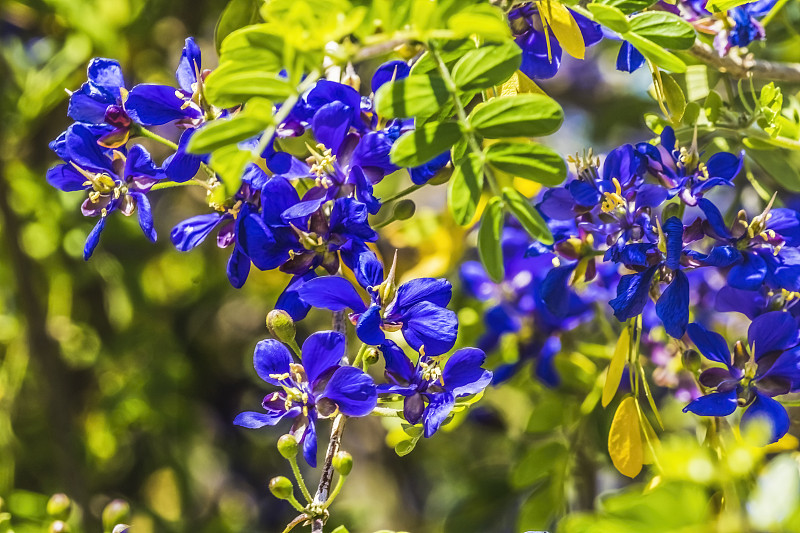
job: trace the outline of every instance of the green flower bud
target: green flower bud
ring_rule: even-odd
[[[298,445],[297,441],[294,436],[288,434],[284,434],[278,441],[277,446],[280,454],[286,459],[290,459],[296,457],[298,453]]]
[[[71,530],[68,524],[60,520],[55,520],[57,521],[52,522],[48,530],[48,533],[67,533],[71,531]]]
[[[345,451],[339,451],[334,457],[332,463],[333,468],[342,476],[347,476],[351,472],[353,464],[353,460],[351,454]]]
[[[414,215],[416,208],[415,204],[412,200],[408,199],[402,199],[397,202],[393,211],[393,216],[394,220],[406,220],[410,218]]]
[[[438,185],[446,183],[450,180],[453,172],[453,168],[451,164],[449,164],[441,170],[431,179],[426,183],[429,185]]]
[[[47,503],[46,510],[47,514],[52,518],[59,520],[67,520],[70,514],[72,507],[72,503],[69,497],[66,494],[58,493],[51,496]]]
[[[292,497],[294,488],[292,482],[287,478],[283,476],[278,476],[271,479],[269,483],[269,491],[277,498],[283,500],[287,500]]]
[[[119,499],[115,499],[105,506],[102,513],[103,531],[111,531],[117,524],[130,521],[130,505],[125,500]]]
[[[369,347],[364,354],[364,361],[369,365],[377,363],[379,359],[379,350],[375,347]]]
[[[294,342],[296,331],[295,325],[292,319],[286,311],[274,309],[268,313],[266,320],[266,325],[270,332],[274,337],[282,342],[290,344]]]
[[[685,369],[691,372],[696,372],[700,369],[701,365],[701,360],[700,356],[697,351],[692,349],[688,349],[682,352],[682,363]]]

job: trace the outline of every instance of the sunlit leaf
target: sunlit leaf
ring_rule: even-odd
[[[626,326],[622,331],[614,349],[613,355],[609,364],[601,401],[603,407],[607,407],[617,392],[630,349],[630,334],[629,330]]]
[[[635,399],[631,396],[626,396],[619,405],[612,421],[608,439],[608,449],[613,463],[619,472],[628,477],[632,478],[637,476],[643,467],[643,446],[638,412]]]

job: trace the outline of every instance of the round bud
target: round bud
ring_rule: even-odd
[[[125,500],[119,499],[115,499],[106,505],[102,513],[102,517],[103,527],[105,531],[109,531],[117,524],[130,521],[130,505]]]
[[[271,479],[269,483],[269,491],[277,498],[283,500],[287,500],[293,496],[293,490],[294,488],[292,482],[287,478],[283,476],[278,476]]]
[[[112,531],[112,533],[126,533],[129,531],[130,527],[129,525],[123,524],[117,524]]]
[[[66,522],[60,520],[56,520],[50,524],[49,528],[48,533],[67,533],[72,531]]]
[[[286,343],[291,343],[295,340],[296,330],[295,325],[290,315],[284,310],[274,309],[268,313],[266,320],[266,325],[272,335],[277,339]]]
[[[450,180],[453,172],[453,167],[449,164],[442,169],[432,178],[426,184],[433,185],[438,185],[446,183]]]
[[[52,518],[59,520],[65,520],[68,518],[72,508],[72,503],[69,497],[66,494],[58,493],[51,496],[47,503],[46,510],[47,514]]]
[[[378,362],[379,358],[379,352],[378,348],[374,347],[369,347],[364,354],[364,360],[368,365],[372,365]]]
[[[686,349],[682,354],[682,363],[684,367],[691,372],[696,372],[700,369],[701,365],[701,360],[700,356],[696,350],[690,349]]]
[[[347,476],[351,472],[353,464],[353,460],[351,454],[345,451],[339,451],[334,457],[332,463],[333,468],[342,476]]]
[[[277,446],[280,454],[286,459],[290,459],[296,457],[299,449],[297,441],[294,436],[288,434],[284,434],[278,441]]]
[[[398,221],[410,219],[414,215],[416,208],[415,204],[412,200],[408,199],[402,199],[397,202],[394,209],[393,214],[393,218]]]

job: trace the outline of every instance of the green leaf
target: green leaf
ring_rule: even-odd
[[[205,95],[209,102],[220,108],[230,108],[247,102],[250,98],[257,97],[278,101],[283,101],[295,92],[295,88],[283,77],[278,74],[251,70],[232,71],[220,68],[211,73],[206,80],[205,89]]]
[[[477,35],[487,41],[501,41],[510,37],[511,33],[502,11],[496,7],[488,4],[480,4],[470,6],[449,17],[447,23],[448,27],[458,35],[463,36]]]
[[[503,254],[501,242],[503,223],[503,211],[502,200],[498,197],[493,197],[488,203],[482,217],[478,235],[478,250],[480,259],[491,279],[498,283],[502,281],[504,274]]]
[[[631,27],[625,14],[615,6],[602,4],[595,2],[587,6],[589,10],[592,14],[595,21],[619,33],[623,33],[629,31]]]
[[[377,92],[375,96],[375,108],[377,113],[384,118],[408,118],[420,116],[430,116],[437,112],[449,99],[449,94],[442,78],[436,76],[422,75],[412,75],[407,78],[386,83]]]
[[[692,127],[696,124],[697,120],[699,117],[701,109],[700,104],[696,102],[689,102],[686,106],[683,116],[682,121],[684,125]]]
[[[642,11],[649,7],[655,2],[651,0],[602,0],[594,2],[594,4],[601,4],[615,7],[624,13],[629,14]],[[591,10],[592,3],[588,6]]]
[[[235,144],[223,147],[212,152],[210,160],[210,165],[221,178],[226,192],[228,196],[232,196],[239,190],[243,171],[247,163],[251,161],[252,152],[240,150]]]
[[[456,222],[463,226],[469,223],[474,215],[483,189],[484,177],[483,162],[478,154],[471,153],[457,162],[448,186],[448,202],[450,210]]]
[[[520,510],[516,530],[514,531],[520,531],[543,530],[548,528],[551,524],[555,515],[559,512],[563,504],[563,484],[558,482],[558,480],[548,480],[536,487],[529,497],[523,504]]]
[[[230,0],[221,15],[217,22],[214,36],[216,49],[219,54],[221,48],[222,42],[229,34],[238,29],[255,23],[259,20],[259,16],[258,12],[260,3],[258,0]]]
[[[665,73],[661,77],[662,85],[664,92],[667,105],[673,122],[678,123],[682,118],[686,108],[686,100],[683,91],[673,77]]]
[[[563,111],[560,105],[550,97],[539,94],[519,94],[511,96],[495,98],[477,106],[470,115],[469,119],[472,126],[480,135],[491,138],[518,137],[537,137],[551,134],[558,130],[563,121]]]
[[[686,71],[686,64],[679,58],[654,42],[631,31],[621,36],[628,41],[647,58],[654,62],[658,66],[666,70],[676,73],[682,73]]]
[[[475,42],[469,39],[446,41],[438,50],[439,56],[451,72],[456,62],[462,58],[467,53],[477,49]],[[426,51],[414,64],[411,68],[411,75],[420,75],[438,72],[438,65],[430,53]]]
[[[755,0],[709,0],[706,6],[706,10],[713,12],[713,13],[724,12],[739,6],[749,3],[753,2]]]
[[[566,177],[566,165],[562,157],[551,149],[539,144],[506,141],[502,141],[489,146],[486,153],[488,163],[493,167],[517,177],[534,181],[548,187],[558,186]]]
[[[529,199],[511,187],[504,187],[502,191],[505,206],[517,219],[526,231],[534,238],[546,245],[554,243],[553,237],[546,223]]]
[[[224,38],[221,44],[220,57],[220,65],[214,72],[221,70],[235,71],[246,70],[265,72],[279,72],[283,67],[283,59],[284,39],[280,34],[275,32],[273,26],[268,24],[257,24],[234,31]]]
[[[458,122],[445,122],[443,123],[428,123],[400,137],[393,145],[390,153],[392,162],[400,167],[415,167],[423,164],[451,148],[454,144],[463,137]]]
[[[720,113],[723,103],[721,96],[716,91],[712,90],[707,96],[703,105],[705,115],[709,122],[714,123],[719,119]]]
[[[683,50],[689,48],[694,44],[696,36],[694,28],[687,22],[675,14],[663,11],[651,11],[634,16],[629,21],[632,32],[651,41],[664,48]]]
[[[551,475],[554,469],[563,467],[563,463],[568,456],[568,451],[564,443],[557,441],[549,441],[537,446],[531,447],[526,453],[519,463],[512,470],[512,476],[511,481],[513,486],[518,489],[521,489],[531,485],[540,480]]]
[[[332,533],[349,533],[349,531],[345,526],[341,525],[340,525],[331,532]]]
[[[793,153],[783,150],[760,150],[748,148],[747,153],[756,163],[760,167],[768,174],[782,187],[791,192],[800,192],[800,174],[797,169],[800,168],[797,164],[797,157],[793,157]]]
[[[689,65],[685,74],[686,91],[687,101],[692,102],[706,98],[710,90],[708,75],[708,67],[705,65]]]
[[[498,45],[485,45],[476,50],[468,52],[463,57],[455,66],[452,72],[453,81],[460,90],[467,91],[483,89],[499,85],[506,81],[521,65],[522,51],[515,41],[510,40]]]
[[[220,119],[207,123],[204,127],[197,130],[190,140],[187,150],[192,153],[205,154],[259,135],[264,130],[272,123],[272,105],[269,101],[258,99],[252,99],[243,111],[228,119]]]

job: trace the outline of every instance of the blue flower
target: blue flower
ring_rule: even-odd
[[[733,358],[724,337],[695,323],[688,327],[688,335],[703,355],[712,362],[721,363],[724,367],[713,367],[703,371],[699,378],[702,385],[714,391],[691,402],[682,410],[704,416],[726,416],[734,412],[739,404],[748,406],[742,417],[742,424],[746,425],[756,419],[767,421],[771,428],[770,442],[775,442],[788,432],[789,418],[784,407],[772,397],[797,391],[800,386],[800,333],[796,319],[786,312],[774,311],[759,316],[753,320],[748,330],[748,349],[739,342],[735,346]]]
[[[387,341],[380,347],[386,361],[385,375],[390,384],[377,385],[380,394],[396,394],[404,396],[404,418],[411,424],[423,423],[425,437],[429,438],[436,432],[452,411],[457,398],[477,394],[483,391],[492,379],[492,373],[482,368],[485,358],[484,352],[475,348],[466,348],[458,350],[449,357],[442,369],[440,358],[422,354],[415,366],[393,341]]]
[[[340,260],[349,268],[354,269],[359,256],[368,250],[365,243],[377,241],[378,235],[369,225],[367,206],[351,198],[345,197],[337,199],[330,204],[330,215],[326,216],[327,205],[321,206],[311,213],[306,213],[306,208],[296,209],[299,204],[283,211],[281,218],[283,222],[290,225],[298,236],[300,246],[291,251],[289,260],[281,265],[281,271],[299,276],[320,266],[332,275],[338,272]]]
[[[58,165],[48,170],[46,177],[49,184],[65,192],[84,191],[89,193],[81,208],[84,216],[101,217],[87,238],[84,248],[84,259],[89,259],[98,243],[108,215],[116,210],[127,216],[138,210],[139,224],[146,237],[152,241],[157,240],[149,201],[146,195],[154,184],[165,177],[162,170],[155,165],[147,151],[141,145],[134,145],[127,154],[124,149],[116,150],[105,149],[98,144],[95,130],[88,126],[77,123],[70,126],[65,135],[55,142],[56,150],[68,163]]]
[[[192,37],[186,39],[179,64],[176,73],[179,89],[170,86],[155,84],[139,84],[131,90],[125,102],[125,108],[133,120],[142,125],[160,125],[175,121],[179,121],[184,125],[192,127],[204,120],[204,112],[200,100],[202,92],[199,86],[202,82],[201,69],[201,52]]]
[[[699,206],[706,216],[707,232],[712,237],[725,244],[725,248],[737,259],[729,272],[728,283],[731,287],[746,290],[757,290],[764,284],[773,289],[784,289],[795,292],[800,291],[800,224],[800,213],[790,209],[767,207],[764,212],[748,222],[743,211],[730,229],[725,225],[722,215],[717,207],[707,199],[700,199]]]
[[[531,79],[545,79],[554,77],[560,66],[562,53],[562,49],[554,34],[542,22],[538,8],[533,4],[525,4],[510,11],[508,17],[516,41],[523,53],[520,70]],[[579,28],[585,46],[590,46],[602,40],[603,35],[600,25],[573,11],[569,11]]]
[[[718,185],[733,186],[733,180],[742,169],[744,151],[739,156],[726,152],[719,152],[711,156],[706,163],[701,162],[700,155],[694,146],[689,149],[677,147],[674,130],[670,127],[665,127],[660,136],[661,143],[657,146],[646,143],[639,143],[636,147],[638,151],[647,157],[647,170],[665,187],[670,191],[670,198],[676,195],[687,205],[694,206],[707,191]]]
[[[301,364],[295,363],[288,349],[277,340],[270,339],[259,341],[254,352],[254,366],[258,376],[266,382],[282,389],[265,396],[262,405],[265,412],[243,412],[236,416],[234,424],[248,428],[260,428],[267,425],[275,425],[286,417],[295,420],[290,432],[303,446],[303,455],[309,465],[315,468],[317,451],[316,421],[320,418],[328,418],[340,414],[353,417],[367,416],[375,407],[377,402],[377,391],[372,378],[360,369],[342,364],[345,353],[345,338],[341,333],[329,331],[315,333],[308,337],[302,347]]]
[[[446,308],[452,296],[451,284],[445,279],[422,278],[412,280],[394,288],[394,266],[388,279],[384,281],[383,267],[373,253],[360,254],[356,269],[357,279],[370,295],[370,302],[366,305],[350,282],[340,277],[321,277],[305,282],[299,290],[299,297],[311,306],[336,311],[351,309],[350,319],[356,326],[356,333],[362,342],[374,346],[381,345],[385,340],[385,331],[401,331],[408,344],[417,351],[423,350],[430,355],[439,355],[451,350],[457,337],[458,321],[454,312]]]
[[[109,148],[115,148],[125,145],[129,139],[132,122],[123,105],[124,98],[127,93],[120,65],[116,60],[101,58],[94,58],[90,61],[87,71],[88,80],[76,91],[70,94],[68,110],[68,116],[80,123],[95,125],[108,125],[108,129],[101,135],[97,141],[100,145]]]
[[[261,169],[254,165],[250,165],[244,175],[241,188],[230,202],[223,206],[217,206],[218,212],[192,217],[176,225],[171,232],[171,240],[179,251],[188,251],[202,243],[211,232],[218,228],[217,245],[222,248],[233,246],[227,269],[228,278],[234,287],[241,288],[248,277],[251,262],[261,270],[276,269],[290,259],[290,252],[302,249],[296,233],[281,217],[282,212],[300,200],[293,186],[285,178],[275,177],[269,179]],[[269,198],[269,202],[262,202],[262,198]]]
[[[560,350],[559,333],[574,328],[592,308],[567,286],[567,281],[577,263],[564,267],[552,268],[553,253],[549,253],[533,256],[527,253],[530,241],[526,233],[518,228],[506,227],[503,233],[504,280],[498,284],[492,281],[481,264],[476,261],[467,261],[460,267],[460,275],[465,293],[490,305],[484,316],[486,331],[478,341],[478,347],[487,352],[496,349],[503,334],[509,333],[520,334],[520,361],[502,366],[495,371],[495,382],[501,382],[511,377],[529,360],[535,360],[535,373],[547,386],[555,386],[560,381],[554,365],[554,357]]]

